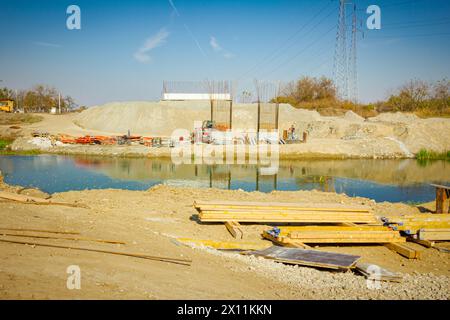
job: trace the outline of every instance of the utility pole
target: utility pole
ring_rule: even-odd
[[[58,93],[58,102],[59,114],[61,114],[61,95],[62,94]]]
[[[338,97],[345,100],[348,99],[348,62],[347,53],[346,46],[347,48],[346,33],[346,9],[345,11],[346,0],[339,0],[339,13],[337,29],[336,38],[335,52],[334,59],[334,68],[333,72],[334,76],[334,80],[337,92]]]

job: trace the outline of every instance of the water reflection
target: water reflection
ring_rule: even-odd
[[[40,156],[0,156],[0,167],[7,183],[38,187],[48,192],[55,192],[99,188],[118,188],[136,190],[143,190],[160,183],[177,186],[186,186],[202,188],[241,189],[248,191],[269,192],[273,190],[316,190],[345,193],[351,196],[362,196],[372,198],[378,201],[430,201],[434,199],[434,189],[427,184],[432,182],[444,184],[450,181],[450,163],[443,161],[436,161],[424,166],[411,159],[403,160],[313,160],[281,161],[277,175],[263,175],[258,165],[213,165],[191,164],[174,165],[170,160],[140,158],[136,159],[38,155]]]

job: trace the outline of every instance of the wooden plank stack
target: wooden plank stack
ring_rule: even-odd
[[[450,240],[450,214],[415,214],[411,215],[394,215],[387,217],[383,217],[382,220],[389,226],[396,230],[398,230],[413,238],[418,240],[439,241],[443,241]]]
[[[263,231],[263,237],[280,246],[295,248],[311,249],[308,244],[380,244],[401,255],[410,259],[416,259],[420,258],[420,252],[406,245],[407,238],[402,236],[400,230],[406,225],[396,221],[382,225],[388,221],[384,218],[383,223],[367,206],[335,204],[293,203],[267,202],[211,201],[195,201],[194,206],[200,214],[198,214],[200,222],[223,222],[231,234],[238,239],[242,239],[244,234],[240,223],[278,224],[276,227]],[[428,226],[442,226],[442,221],[434,216],[430,221],[422,219],[426,216],[422,214],[418,219],[411,215],[407,217],[398,216],[409,223],[408,228],[416,231],[421,230],[423,238],[439,238],[446,237],[445,233],[434,230],[422,231],[423,221],[427,221]],[[418,229],[411,229],[418,226]]]
[[[359,226],[305,226],[279,227],[264,231],[263,236],[264,237],[282,245],[292,246],[296,246],[300,247],[310,243],[318,244],[323,243],[327,244],[334,243],[383,243],[406,242],[405,238],[400,235],[399,232],[383,226],[366,226],[363,225]]]
[[[261,223],[354,223],[377,224],[379,222],[375,216],[367,207],[359,206],[346,206],[338,204],[328,205],[321,204],[281,203],[242,202],[226,201],[209,201],[205,202],[195,201],[194,206],[199,212],[199,219],[203,222],[225,222],[229,221]]]

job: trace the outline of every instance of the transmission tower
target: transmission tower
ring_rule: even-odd
[[[339,0],[339,13],[337,31],[336,36],[336,40],[334,62],[334,67],[333,74],[338,97],[347,101],[348,97],[348,62],[347,51],[346,28],[346,9],[345,11],[346,0]]]
[[[356,4],[353,5],[352,28],[350,50],[348,65],[348,99],[357,104],[358,98],[357,74],[357,23],[356,8]]]

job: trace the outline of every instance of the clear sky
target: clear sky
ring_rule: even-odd
[[[333,61],[338,13],[338,0],[154,0],[107,1],[103,0],[0,0],[0,84],[15,89],[25,89],[39,83],[49,84],[74,97],[79,105],[93,105],[113,101],[140,100],[156,100],[160,98],[163,80],[237,80],[238,90],[253,89],[253,79],[289,81],[307,75],[332,77]],[[450,0],[355,0],[357,5],[361,31],[358,35],[358,78],[360,100],[367,102],[385,98],[391,90],[412,78],[434,81],[445,77],[450,78]],[[375,3],[381,7],[381,30],[367,30],[366,25],[366,7]],[[81,10],[81,30],[68,30],[66,26],[67,6],[77,4]],[[347,6],[350,17],[351,5]]]

